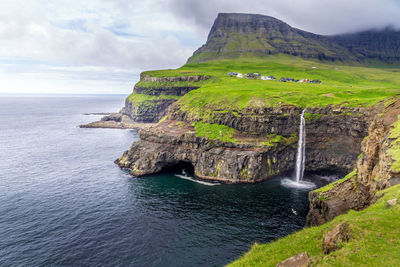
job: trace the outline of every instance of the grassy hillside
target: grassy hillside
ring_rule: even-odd
[[[178,103],[183,109],[191,112],[196,116],[206,116],[209,112],[217,110],[221,111],[238,111],[246,107],[259,106],[274,106],[282,104],[293,104],[301,107],[324,106],[330,104],[341,104],[350,106],[371,105],[381,100],[400,93],[400,68],[385,66],[373,66],[365,67],[356,65],[352,66],[324,63],[283,55],[278,55],[260,59],[215,60],[204,63],[187,64],[177,70],[162,70],[145,72],[147,75],[164,77],[169,76],[194,75],[201,74],[211,76],[209,80],[198,83],[185,83],[185,86],[201,86],[201,88],[190,92],[180,99]],[[273,75],[278,79],[282,77],[291,77],[297,79],[316,79],[321,80],[323,84],[318,84],[255,80],[226,76],[230,71],[243,73],[256,72],[262,75]],[[158,86],[172,86],[169,84],[158,84]],[[141,85],[146,85],[142,81]]]
[[[303,252],[307,252],[313,261],[313,266],[398,266],[400,259],[400,205],[389,207],[385,204],[388,199],[400,198],[400,185],[398,185],[379,192],[383,196],[377,202],[366,209],[358,212],[352,211],[344,215],[339,216],[329,223],[316,227],[307,228],[271,243],[262,245],[258,244],[254,244],[249,252],[244,255],[238,260],[228,266],[274,266],[281,261],[294,255]],[[322,254],[322,241],[325,234],[341,222],[346,222],[350,225],[352,237],[348,243],[343,243],[340,249],[327,255]]]

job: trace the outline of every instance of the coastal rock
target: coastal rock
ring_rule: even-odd
[[[131,148],[122,155],[116,162],[122,168],[127,168],[131,170],[131,174],[135,176],[141,176],[156,173],[177,166],[185,166],[193,169],[195,175],[200,179],[218,181],[230,183],[252,183],[262,181],[277,174],[291,169],[294,163],[295,151],[294,147],[258,147],[251,144],[241,144],[225,143],[196,136],[193,128],[189,125],[177,127],[176,121],[166,120],[156,126],[144,129],[139,132],[141,140],[132,144]]]
[[[203,179],[221,181],[233,183],[254,183],[294,169],[297,137],[301,108],[289,105],[267,108],[246,108],[242,111],[221,113],[215,112],[204,123],[215,123],[233,128],[238,139],[236,143],[226,143],[216,140],[210,140],[204,137],[197,137],[192,124],[198,120],[194,115],[180,109],[178,105],[174,104],[169,108],[167,120],[153,127],[140,131],[140,141],[136,142],[117,162],[120,167],[130,169],[133,176],[140,176],[152,174],[184,163],[190,165],[197,177]],[[360,143],[366,135],[367,122],[364,110],[334,107],[309,109],[306,126],[306,168],[314,171],[325,170],[340,171],[344,172],[353,169],[360,151]],[[261,145],[266,135],[279,135],[288,140],[294,140],[294,142],[272,146]],[[338,115],[332,115],[335,109]],[[351,115],[342,115],[345,111]]]
[[[287,259],[277,264],[276,267],[308,267],[309,257],[306,251],[302,253],[298,254]]]
[[[345,222],[338,225],[333,229],[327,233],[324,237],[322,246],[324,254],[328,254],[338,249],[341,242],[347,242],[350,238],[350,232],[349,225]]]
[[[387,206],[391,207],[397,205],[398,200],[396,199],[389,199],[391,200],[387,200]]]
[[[392,141],[389,137],[393,123],[396,122],[400,113],[400,100],[395,100],[391,103],[375,107],[373,112],[369,114],[370,120],[368,131],[368,136],[364,138],[361,144],[361,152],[356,160],[356,172],[354,176],[335,186],[326,191],[316,190],[309,193],[310,206],[310,210],[307,216],[306,226],[312,226],[319,225],[331,220],[338,215],[346,213],[349,209],[361,210],[367,207],[376,200],[375,196],[376,192],[398,183],[400,179],[400,174],[392,171],[391,166],[392,160],[387,152],[391,145]]]
[[[340,172],[349,172],[354,169],[357,158],[360,153],[362,140],[367,136],[370,117],[368,109],[331,106],[321,108],[307,108],[305,116],[306,120],[306,169],[310,171],[328,170]],[[221,112],[215,111],[204,122],[221,124],[232,128],[247,135],[260,135],[276,134],[286,137],[297,136],[300,118],[301,108],[290,105],[283,105],[276,107],[254,108],[248,108],[231,112]],[[187,111],[180,109],[179,105],[174,104],[170,108],[168,118],[174,120],[185,121],[191,123],[198,121],[199,118]]]
[[[164,99],[146,100],[139,104],[132,102],[127,98],[125,102],[125,114],[129,116],[134,122],[155,123],[162,119],[167,113],[168,107],[178,99]]]
[[[176,76],[166,77],[154,77],[144,73],[141,73],[140,78],[140,82],[145,83],[151,83],[147,86],[140,86],[139,83],[134,87],[132,95],[125,100],[125,106],[122,113],[129,116],[134,122],[155,123],[162,119],[167,114],[168,108],[170,105],[177,101],[178,97],[182,96],[191,91],[199,88],[201,86],[170,86],[169,83],[183,83],[188,82],[195,84],[198,82],[206,80],[210,78],[209,76],[201,75]],[[153,96],[153,97],[142,99],[139,101],[132,100],[131,97],[135,98],[135,95]],[[159,96],[162,95],[165,97],[154,98],[154,96]]]

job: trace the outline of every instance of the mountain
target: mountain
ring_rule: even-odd
[[[272,54],[286,54],[308,58],[314,58],[322,60],[337,61],[362,61],[368,59],[376,59],[391,63],[400,61],[400,32],[390,28],[380,31],[374,30],[350,34],[327,36],[315,34],[292,27],[284,22],[275,18],[268,16],[253,14],[227,13],[219,13],[208,36],[206,44],[201,47],[188,59],[188,63],[199,62],[220,58],[233,58],[250,56],[251,57],[255,56],[260,57]]]

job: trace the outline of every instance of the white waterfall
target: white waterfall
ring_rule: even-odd
[[[300,120],[299,131],[299,137],[296,158],[295,180],[291,177],[284,178],[281,180],[281,184],[286,187],[301,189],[307,190],[317,187],[312,181],[303,180],[303,177],[305,169],[305,144],[306,146],[305,138],[306,134],[304,114],[306,110],[303,110],[301,114]]]
[[[303,110],[301,114],[300,121],[299,137],[298,144],[296,159],[296,174],[295,172],[296,177],[296,181],[297,183],[302,180],[304,174],[305,164],[305,123],[304,114],[305,110]]]

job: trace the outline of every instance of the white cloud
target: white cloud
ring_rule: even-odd
[[[257,13],[274,16],[296,27],[318,33],[329,34],[360,30],[375,27],[381,27],[391,24],[400,28],[400,2],[396,0],[337,0],[333,1],[309,0],[296,1],[290,0],[275,1],[271,0],[150,0],[146,1],[130,0],[71,0],[67,1],[57,0],[1,0],[0,5],[0,92],[21,91],[40,92],[44,88],[58,92],[68,92],[70,86],[86,92],[129,92],[140,72],[148,69],[173,68],[182,65],[195,49],[205,42],[209,30],[218,12],[240,12]]]
[[[61,1],[7,1],[0,2],[0,71],[3,77],[8,77],[8,82],[13,82],[12,77],[20,79],[35,72],[37,79],[47,79],[44,74],[51,75],[63,68],[63,73],[59,73],[59,77],[63,77],[67,80],[73,78],[85,80],[102,78],[105,82],[117,75],[122,81],[128,77],[137,77],[140,71],[157,68],[176,67],[182,65],[198,45],[184,45],[171,31],[176,27],[175,22],[167,23],[170,17],[162,14],[154,14],[157,19],[153,19],[150,13],[147,19],[142,13],[135,17],[135,12],[123,17],[120,9],[111,4],[101,1],[89,1],[82,4],[77,1],[68,1],[68,5]],[[77,73],[74,69],[84,67],[91,71]],[[61,84],[54,84],[53,88],[61,87],[62,79],[54,79]],[[3,86],[0,92],[9,91],[10,86]],[[93,92],[99,89],[94,87]]]

